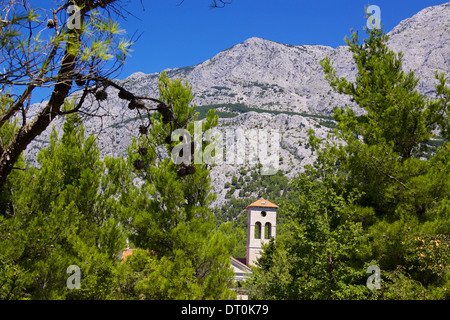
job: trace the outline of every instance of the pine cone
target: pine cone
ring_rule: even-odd
[[[157,109],[160,114],[162,114],[163,118],[162,120],[164,124],[167,124],[174,120],[174,118],[175,118],[173,113],[170,109],[170,107],[169,107],[164,104],[161,103],[157,105]]]
[[[179,176],[180,178],[185,176],[187,175],[187,171],[185,167],[184,166],[180,167],[177,171],[178,178]]]
[[[145,104],[141,101],[140,100],[132,99],[129,104],[128,107],[130,110],[137,109],[141,109],[145,108]]]
[[[142,125],[139,126],[139,131],[141,135],[146,135],[148,132],[148,128],[146,126]]]
[[[145,162],[141,160],[135,160],[133,164],[136,170],[142,170],[145,166]]]
[[[76,85],[79,86],[84,86],[86,82],[85,80],[80,77],[81,78],[77,78],[75,81]]]
[[[108,96],[106,91],[104,90],[100,90],[95,93],[95,97],[98,101],[102,101],[106,100]]]
[[[128,91],[124,90],[120,90],[118,94],[119,98],[130,101],[134,99],[134,95]]]
[[[194,165],[191,164],[187,166],[186,170],[187,174],[189,174],[190,175],[195,173],[196,171],[196,169]]]
[[[139,147],[138,152],[141,156],[143,156],[147,155],[148,151],[148,149],[144,147]]]
[[[180,178],[184,177],[188,175],[194,174],[196,171],[196,170],[195,166],[191,164],[186,166],[184,163],[183,163],[179,169],[177,170],[177,174]]]
[[[48,19],[47,22],[47,28],[51,29],[55,27],[55,23],[53,19]]]

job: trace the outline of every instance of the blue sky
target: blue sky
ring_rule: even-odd
[[[361,32],[366,24],[364,5],[378,5],[381,10],[381,19],[386,31],[389,31],[400,22],[427,7],[448,2],[443,0],[377,0],[371,1],[361,0],[233,0],[232,4],[220,9],[209,9],[210,0],[186,0],[179,6],[180,0],[142,0],[143,7],[140,0],[133,0],[124,6],[139,19],[131,17],[120,23],[130,36],[135,32],[143,32],[142,36],[133,47],[133,51],[127,61],[119,78],[124,78],[137,71],[148,73],[159,72],[167,68],[190,66],[204,61],[224,50],[251,37],[260,37],[268,40],[296,45],[307,44],[317,44],[335,47],[345,44],[343,38],[350,34],[350,27]]]
[[[180,5],[181,0],[121,0],[122,6],[136,17],[125,14],[126,20],[118,19],[130,38],[134,34],[143,34],[133,46],[131,54],[127,59],[121,73],[116,75],[118,79],[123,79],[135,72],[154,73],[169,68],[191,66],[211,58],[220,52],[251,37],[258,37],[278,42],[296,45],[309,44],[318,44],[334,47],[345,45],[344,37],[351,34],[350,29],[358,30],[362,33],[366,23],[364,7],[370,5],[380,6],[382,23],[386,31],[390,31],[401,21],[412,16],[427,7],[448,2],[448,0],[372,0],[325,0],[232,0],[232,4],[219,9],[210,8],[211,0],[186,0]],[[61,0],[29,0],[34,8],[54,9]]]

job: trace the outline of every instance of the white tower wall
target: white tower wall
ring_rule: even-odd
[[[276,208],[258,207],[249,207],[248,210],[247,235],[247,266],[254,266],[257,260],[261,254],[262,245],[268,243],[271,237],[276,237]],[[260,229],[261,230],[259,238],[255,238],[255,228],[257,228],[259,223]],[[269,233],[271,234],[266,234],[266,225],[268,222],[270,224]]]

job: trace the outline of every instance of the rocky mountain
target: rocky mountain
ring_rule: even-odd
[[[216,108],[223,117],[220,121],[220,129],[230,129],[275,128],[281,133],[280,170],[290,177],[301,171],[304,165],[313,161],[307,142],[307,130],[312,127],[318,135],[325,138],[333,123],[327,117],[335,106],[353,106],[347,97],[334,93],[324,78],[324,74],[319,63],[325,56],[329,56],[339,76],[354,80],[356,71],[351,54],[346,46],[335,48],[318,45],[299,45],[283,44],[258,38],[251,38],[221,52],[214,57],[198,65],[167,70],[168,77],[187,79],[193,90],[195,104],[201,109]],[[436,82],[433,72],[438,71],[450,75],[450,3],[424,9],[412,17],[403,21],[391,31],[389,45],[395,52],[403,51],[405,70],[413,70],[420,79],[418,89],[424,94],[432,96]],[[139,123],[134,112],[127,109],[125,104],[114,94],[110,94],[107,102],[100,105],[99,110],[104,117],[86,118],[87,131],[98,134],[98,142],[104,154],[118,156],[124,155],[132,137],[137,136]],[[160,74],[146,74],[138,72],[119,82],[136,94],[157,97],[157,81]],[[215,205],[222,205],[226,201],[224,185],[240,170],[240,166],[223,164],[214,168],[212,174],[215,191],[218,196]],[[28,158],[33,159],[40,148],[46,143],[50,130],[48,130],[26,150]],[[53,124],[60,128],[61,119]]]
[[[297,45],[283,44],[258,38],[251,38],[243,42],[221,52],[214,57],[195,66],[166,70],[171,77],[187,78],[195,93],[194,103],[198,105],[212,105],[220,103],[240,103],[261,109],[317,113],[329,113],[335,105],[350,103],[339,95],[332,93],[318,62],[328,55],[336,67],[338,75],[351,79],[356,73],[351,54],[346,46],[335,48],[317,45]],[[403,51],[405,60],[404,68],[414,70],[420,79],[419,91],[429,94],[434,90],[434,71],[448,72],[450,56],[450,19],[450,2],[442,5],[426,8],[414,16],[403,21],[389,33],[390,38],[389,45],[395,52]],[[156,94],[158,74],[146,75],[138,72],[126,79],[133,88],[141,87],[142,92]]]

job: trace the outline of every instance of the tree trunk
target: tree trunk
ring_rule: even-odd
[[[68,95],[72,85],[72,80],[67,75],[74,71],[76,57],[68,53],[67,49],[61,63],[61,67],[58,73],[61,77],[67,79],[56,84],[52,94],[50,100],[47,104],[33,120],[19,129],[10,143],[7,148],[4,149],[0,159],[0,186],[3,186],[7,179],[20,155],[32,141],[36,137],[42,133],[59,113],[66,97]],[[69,42],[67,46],[71,45]],[[78,40],[80,39],[78,34]]]
[[[3,149],[0,148],[0,188],[4,185],[8,176],[11,172],[20,155],[32,141],[36,137],[41,134],[61,111],[61,107],[69,94],[72,86],[72,78],[78,53],[69,54],[74,52],[73,48],[77,48],[81,38],[81,31],[74,29],[68,31],[68,39],[64,55],[62,59],[58,75],[59,82],[55,84],[50,100],[47,104],[32,121],[22,126],[15,135],[7,147]],[[77,4],[82,4],[81,15],[81,21],[87,13],[98,7],[105,8],[118,0],[89,1],[81,0]],[[0,125],[11,118],[18,111],[22,103],[29,97],[29,93],[36,87],[30,85],[22,96],[23,101],[20,101],[2,117],[0,119]],[[64,9],[71,3],[69,1],[57,10]]]
[[[331,300],[334,300],[334,298],[332,294],[332,290],[335,286],[334,272],[333,267],[333,259],[331,255],[329,255],[328,258],[329,267],[330,285],[330,294]]]

